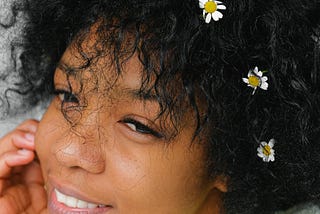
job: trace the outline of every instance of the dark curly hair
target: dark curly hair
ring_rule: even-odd
[[[174,119],[174,124],[178,125],[183,112],[179,111],[182,100],[188,99],[189,104],[195,112],[198,125],[195,131],[195,136],[205,132],[207,152],[207,169],[211,176],[223,175],[228,177],[228,191],[224,196],[224,205],[227,213],[270,213],[276,210],[286,209],[298,203],[320,199],[320,135],[320,66],[319,62],[320,46],[320,2],[316,0],[284,0],[280,1],[268,0],[224,0],[227,10],[223,11],[224,17],[217,22],[205,23],[198,0],[72,0],[31,0],[26,2],[25,9],[28,15],[28,22],[25,32],[25,51],[22,56],[23,67],[21,74],[24,79],[24,86],[30,89],[29,96],[34,97],[52,92],[52,76],[61,56],[69,44],[74,40],[87,63],[83,66],[90,66],[94,58],[110,54],[119,72],[121,72],[121,64],[137,53],[142,64],[146,77],[142,83],[141,90],[146,91],[154,89],[161,108],[161,114],[169,113]],[[242,80],[255,65],[267,72],[269,87],[266,91],[258,89],[253,96],[252,91]],[[265,163],[256,154],[260,141],[266,141],[275,138],[276,161]],[[98,38],[94,57],[89,56],[81,50],[81,43],[93,25],[97,26]],[[150,89],[150,83],[153,76],[157,78]],[[181,85],[172,83],[181,81]]]

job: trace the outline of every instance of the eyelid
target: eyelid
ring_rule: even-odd
[[[130,127],[133,131],[137,132],[142,134],[151,135],[159,139],[164,137],[164,135],[155,130],[148,125],[147,125],[132,118],[128,117],[129,118],[125,118],[119,122],[125,123],[129,123],[135,125],[135,128],[138,129],[144,128],[145,130],[145,132],[140,131],[138,130],[134,130]]]
[[[76,94],[74,94],[71,92],[67,90],[63,89],[55,89],[53,93],[55,94],[53,95],[59,96],[60,101],[66,103],[77,103],[78,105],[79,101],[79,100]],[[64,96],[68,95],[70,96],[68,100],[64,100],[67,98],[61,98],[61,95],[65,95]]]

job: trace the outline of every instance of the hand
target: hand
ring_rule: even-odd
[[[44,187],[44,183],[39,163],[34,160],[35,155],[34,151],[35,147],[34,142],[34,135],[37,128],[38,122],[34,120],[28,120],[21,124],[13,131],[9,133],[0,140],[0,200],[1,214],[33,214],[46,213],[46,202],[47,204],[46,193]]]

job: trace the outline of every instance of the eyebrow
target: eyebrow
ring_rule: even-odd
[[[145,91],[140,89],[125,88],[121,90],[123,91],[122,92],[129,95],[129,97],[130,97],[136,100],[145,101],[155,102],[159,102],[159,97],[157,96],[150,90]],[[76,73],[76,69],[73,68],[65,63],[61,61],[60,61],[57,66],[57,68],[70,75],[72,75]]]
[[[56,67],[61,70],[65,73],[71,75],[75,74],[76,73],[76,69],[74,68],[73,68],[62,61],[60,61],[57,65]]]
[[[152,93],[152,91],[144,91],[139,89],[125,88],[124,87],[123,92],[127,94],[132,98],[137,100],[146,101],[155,102],[159,102],[159,97]]]

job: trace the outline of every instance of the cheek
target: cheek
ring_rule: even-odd
[[[180,203],[184,201],[190,201],[194,200],[194,197],[198,197],[200,193],[204,190],[206,185],[206,181],[202,172],[203,166],[200,161],[197,153],[191,151],[187,151],[183,148],[169,150],[168,148],[165,155],[161,155],[156,159],[154,161],[152,168],[152,177],[150,180],[153,186],[164,196],[170,198],[167,200],[180,200]],[[170,195],[165,195],[170,192]],[[156,181],[157,183],[153,182]]]
[[[115,188],[118,196],[122,199],[119,203],[124,213],[131,209],[140,211],[145,210],[141,213],[162,213],[169,209],[175,210],[179,213],[188,213],[200,204],[207,190],[207,182],[203,177],[202,169],[203,166],[197,158],[201,159],[199,155],[182,148],[167,148],[160,146],[146,149],[138,149],[135,151],[130,148],[130,153],[116,154],[112,162],[117,164],[111,164],[107,169],[114,173],[109,181]]]
[[[53,108],[51,104],[46,112],[40,122],[38,128],[35,138],[36,152],[40,161],[43,170],[46,166],[48,161],[53,154],[52,154],[51,150],[51,146],[61,134],[61,128],[63,124],[63,121],[58,111],[54,108]],[[44,175],[45,177],[45,172]]]

